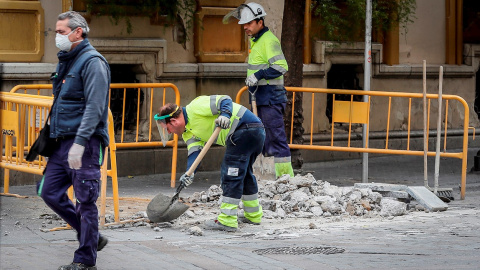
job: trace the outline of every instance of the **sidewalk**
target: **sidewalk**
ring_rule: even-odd
[[[153,229],[149,226],[121,226],[101,230],[111,241],[98,255],[97,264],[98,269],[415,269],[478,269],[480,261],[480,232],[477,227],[480,222],[480,174],[468,173],[467,178],[466,200],[460,200],[459,191],[461,162],[453,159],[442,159],[439,179],[440,187],[453,187],[455,200],[449,203],[449,208],[446,212],[430,213],[415,211],[403,216],[386,218],[325,217],[309,218],[264,219],[261,226],[241,224],[238,232],[231,233],[202,230],[203,235],[199,236],[188,233],[193,225],[203,228],[201,223],[182,227],[174,223],[170,226]],[[47,232],[41,231],[62,225],[62,221],[49,218],[53,213],[35,193],[35,186],[10,187],[10,192],[30,196],[25,199],[1,196],[0,269],[56,269],[60,265],[70,263],[77,245],[75,233],[70,230]],[[369,181],[423,186],[423,157],[392,156],[388,157],[372,157],[369,161]],[[305,164],[304,171],[310,171],[316,179],[322,179],[338,186],[349,186],[361,181],[361,160],[342,161]],[[151,175],[131,178],[125,177],[119,179],[120,197],[151,198],[159,192],[172,195],[174,190],[169,187],[169,175]],[[209,186],[219,183],[219,172],[199,172],[193,185],[182,192],[181,196],[189,197],[196,191],[205,191]],[[433,186],[434,159],[429,158],[429,185]],[[478,149],[470,149],[468,171],[472,167],[474,155]],[[111,197],[111,188],[107,192]]]

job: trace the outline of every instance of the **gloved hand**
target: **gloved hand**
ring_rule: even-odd
[[[183,183],[185,187],[189,186],[193,182],[194,178],[194,173],[192,173],[189,177],[186,173],[182,175],[180,179],[180,183]]]
[[[228,117],[220,115],[220,117],[219,115],[215,121],[215,124],[223,129],[228,129],[230,124],[230,119]]]
[[[70,149],[68,153],[68,163],[70,168],[73,169],[77,170],[81,168],[82,164],[82,158],[85,148],[84,146],[74,143]]]
[[[256,78],[254,74],[251,74],[251,75],[247,77],[245,81],[246,85],[250,87],[250,86],[254,86],[258,83],[258,79]]]

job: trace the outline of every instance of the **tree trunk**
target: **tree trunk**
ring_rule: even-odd
[[[303,75],[303,34],[304,24],[305,4],[305,0],[285,0],[283,17],[281,41],[282,48],[288,64],[289,69],[285,76],[285,86],[291,86],[302,87]],[[291,126],[292,106],[294,96],[294,110],[293,133],[292,142],[295,144],[303,144],[303,136],[304,130],[302,125],[304,120],[303,113],[303,93],[299,92],[295,93],[291,92],[287,92],[287,105],[284,117],[285,127],[287,135],[288,143],[290,143]],[[303,159],[299,150],[291,150],[292,162],[293,169],[301,169],[303,163]]]

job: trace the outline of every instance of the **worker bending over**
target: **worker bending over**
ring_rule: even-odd
[[[207,221],[207,228],[216,230],[235,231],[238,227],[237,211],[241,200],[244,206],[244,217],[240,218],[245,223],[260,224],[263,213],[258,200],[258,186],[252,167],[257,157],[261,153],[265,138],[265,130],[259,118],[243,106],[233,102],[229,96],[225,95],[198,96],[185,107],[180,107],[175,104],[169,103],[160,108],[159,112],[155,117],[163,141],[169,141],[164,137],[174,133],[182,136],[187,145],[188,153],[187,172],[207,141],[211,136],[217,126],[223,128],[214,143],[227,147],[221,166],[221,187],[223,191],[223,195],[220,208],[221,212],[216,219]],[[187,186],[193,182],[194,174],[181,176],[180,182]]]

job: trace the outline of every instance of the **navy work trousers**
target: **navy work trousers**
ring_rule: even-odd
[[[290,157],[291,155],[290,149],[287,143],[287,139],[285,131],[285,127],[283,118],[285,110],[286,103],[282,103],[278,104],[257,106],[258,116],[264,124],[266,133],[266,137],[263,150],[262,152],[265,157],[273,156],[276,157]]]
[[[99,194],[100,166],[103,161],[103,151],[101,141],[98,137],[93,136],[85,146],[85,150],[82,159],[82,167],[78,170],[70,169],[67,160],[68,156],[68,152],[74,141],[74,137],[60,140],[53,154],[49,159],[47,165],[43,178],[37,185],[37,193],[45,202],[49,207],[76,230],[79,243],[79,247],[75,252],[73,262],[89,265],[96,265],[98,239],[99,235],[98,228],[98,211],[96,203]],[[67,195],[66,191],[73,184],[76,202],[75,207]]]
[[[223,191],[223,196],[233,198],[240,199],[244,195],[250,195],[258,193],[258,187],[256,179],[253,173],[253,169],[252,167],[258,155],[261,153],[265,138],[265,131],[263,127],[259,127],[260,123],[259,123],[254,127],[245,127],[246,123],[242,128],[238,129],[227,139],[225,156],[221,166],[221,187]]]

